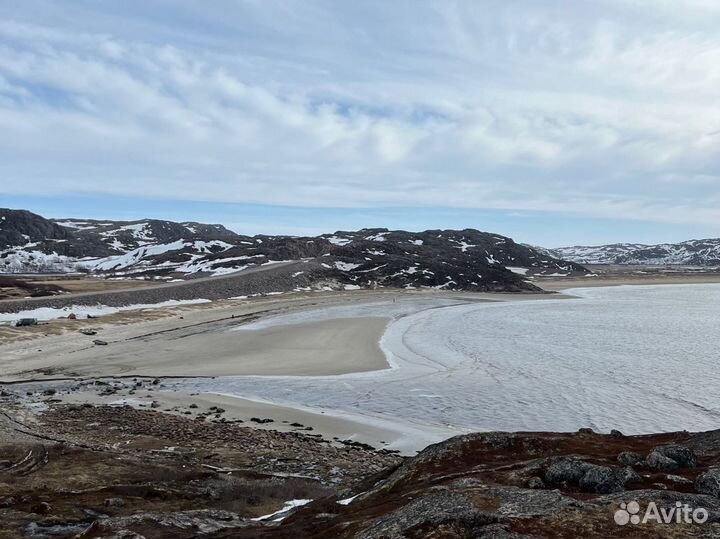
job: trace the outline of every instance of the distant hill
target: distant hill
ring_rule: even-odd
[[[126,222],[70,219],[50,220],[24,210],[0,210],[0,272],[10,273],[82,271],[117,278],[145,278],[173,280],[233,273],[250,267],[289,261],[306,261],[313,270],[312,278],[296,276],[300,286],[339,288],[395,287],[458,290],[536,290],[529,280],[538,275],[567,275],[588,273],[581,265],[561,260],[533,248],[518,244],[509,238],[472,229],[458,230],[429,230],[422,232],[390,231],[386,229],[365,229],[357,231],[341,231],[314,237],[273,236],[267,235],[245,236],[234,233],[222,226],[188,222],[182,223],[150,219]]]
[[[583,264],[672,265],[699,266],[720,266],[720,239],[706,239],[702,240],[692,240],[671,244],[660,244],[654,245],[623,243],[597,246],[575,246],[544,250],[550,256],[557,257]]]

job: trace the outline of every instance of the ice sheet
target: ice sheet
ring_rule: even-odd
[[[443,437],[437,425],[448,426],[446,437],[461,430],[534,430],[573,431],[588,426],[604,432],[616,428],[628,433],[711,429],[720,427],[720,368],[720,285],[618,287],[573,290],[580,300],[552,300],[447,306],[435,301],[412,306],[396,304],[339,307],[266,320],[255,325],[298,322],[325,317],[375,315],[380,310],[394,317],[380,343],[394,369],[376,372],[326,377],[236,377],[192,382],[194,389],[240,395],[251,395],[273,402],[294,403],[304,407],[391,421],[397,417],[404,423],[433,425],[432,436]]]

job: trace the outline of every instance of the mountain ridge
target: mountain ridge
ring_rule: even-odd
[[[620,243],[592,246],[572,246],[544,250],[548,255],[561,258],[581,264],[655,265],[716,266],[720,266],[720,239],[715,238],[686,240],[682,242],[654,244],[630,243]]]
[[[137,278],[176,281],[241,272],[248,268],[285,262],[312,262],[314,281],[310,283],[297,272],[298,288],[320,286],[345,289],[385,287],[489,291],[538,291],[530,281],[536,275],[586,274],[587,270],[580,265],[556,259],[501,235],[472,229],[454,230],[440,229],[412,232],[382,228],[364,228],[357,231],[338,231],[313,237],[260,234],[253,236],[237,234],[220,225],[157,220],[119,221],[79,219],[48,219],[24,210],[0,210],[0,272],[13,273],[84,272],[100,276],[121,279]]]

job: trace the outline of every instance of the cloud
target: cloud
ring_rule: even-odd
[[[513,211],[565,211],[594,216],[678,223],[719,223],[720,113],[716,106],[720,69],[720,34],[707,21],[720,16],[713,3],[695,0],[678,23],[663,3],[655,9],[645,0],[614,1],[600,4],[516,0],[504,2],[416,1],[344,3],[331,2],[225,1],[210,9],[191,2],[154,1],[124,3],[122,8],[95,2],[42,2],[44,9],[0,9],[0,192],[20,194],[78,193],[319,207],[414,206],[503,209]],[[648,10],[652,16],[638,19],[638,10]]]

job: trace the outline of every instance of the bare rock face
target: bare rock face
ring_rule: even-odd
[[[461,527],[476,533],[480,532],[483,527],[497,522],[498,517],[490,511],[479,510],[467,495],[462,492],[430,492],[377,519],[365,530],[358,535],[356,539],[380,539],[386,537],[400,537],[406,529],[418,527],[427,527],[436,529],[445,526]]]

